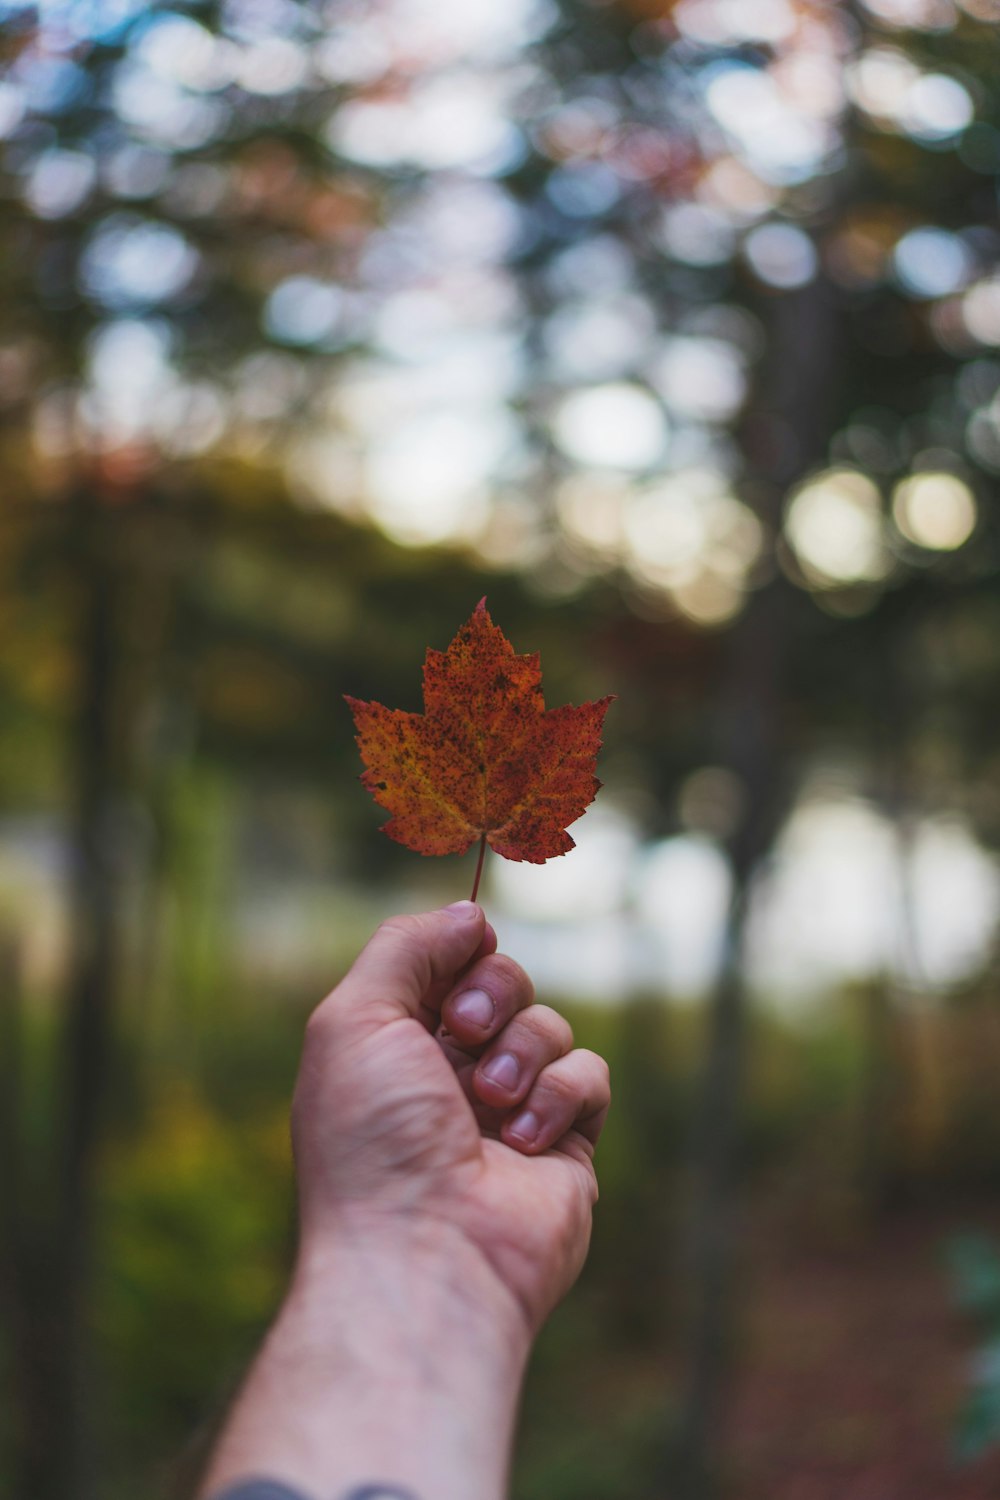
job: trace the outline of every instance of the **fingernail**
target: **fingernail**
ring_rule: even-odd
[[[517,1058],[509,1053],[502,1053],[489,1060],[482,1069],[482,1076],[490,1082],[507,1090],[512,1090],[517,1086],[520,1070]]]
[[[508,1134],[517,1138],[527,1144],[532,1144],[540,1132],[540,1122],[536,1114],[528,1109],[517,1116],[508,1129]]]
[[[482,989],[473,989],[463,993],[454,1000],[449,1008],[453,1018],[457,1018],[466,1024],[485,1029],[490,1026],[494,1018],[495,1010],[493,999]]]
[[[463,921],[468,921],[478,915],[479,907],[469,899],[447,905],[443,910]]]

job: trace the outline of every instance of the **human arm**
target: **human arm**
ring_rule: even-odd
[[[200,1492],[204,1500],[256,1475],[297,1486],[309,1500],[345,1500],[376,1482],[420,1500],[502,1500],[522,1375],[533,1338],[547,1314],[575,1279],[586,1252],[596,1185],[591,1157],[608,1105],[607,1068],[594,1054],[574,1049],[568,1025],[553,1010],[532,1004],[531,983],[515,963],[495,952],[496,938],[478,907],[465,902],[439,912],[387,921],[309,1023],[292,1113],[300,1198],[300,1250],[287,1298],[230,1416]],[[482,1019],[466,1002],[480,996]],[[534,1137],[517,1133],[533,1120]]]

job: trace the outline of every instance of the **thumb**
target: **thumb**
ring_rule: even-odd
[[[426,914],[393,916],[380,925],[332,996],[343,1016],[368,1027],[403,1017],[420,1017],[423,1010],[437,1011],[457,976],[484,944],[497,941],[481,908],[470,901],[463,901]]]

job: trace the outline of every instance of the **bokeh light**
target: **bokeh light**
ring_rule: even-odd
[[[1000,277],[993,276],[978,282],[966,292],[962,302],[962,315],[966,329],[977,342],[986,345],[1000,345]]]
[[[829,586],[876,580],[883,576],[887,566],[883,538],[880,494],[875,484],[859,470],[835,468],[814,476],[795,491],[789,501],[785,523],[785,531],[801,566],[811,581],[819,586]]]
[[[896,274],[906,290],[916,297],[929,298],[941,297],[959,290],[970,277],[974,262],[970,249],[959,236],[934,227],[920,227],[909,232],[897,243],[893,257]]]
[[[81,282],[84,289],[96,301],[110,309],[123,310],[153,306],[171,300],[188,286],[199,265],[198,253],[181,232],[171,226],[120,214],[106,219],[98,226],[84,252],[81,263]]]
[[[975,112],[972,97],[960,80],[948,74],[925,72],[900,48],[876,46],[868,49],[847,69],[847,87],[854,102],[882,128],[906,134],[926,145],[933,146],[953,141],[973,122]]]
[[[946,31],[953,27],[957,18],[955,7],[951,0],[864,0],[864,7],[874,18],[895,29],[917,29],[929,31]]]
[[[791,290],[808,284],[815,276],[818,265],[818,256],[813,242],[803,230],[791,224],[768,223],[753,230],[744,241],[744,253],[755,274],[768,285],[783,290]]]
[[[902,853],[890,822],[871,805],[857,798],[814,796],[802,801],[779,841],[775,863],[756,888],[751,926],[750,966],[763,993],[794,1007],[818,979],[830,984],[892,970],[908,983],[922,989],[955,982],[979,963],[992,940],[1000,913],[1000,878],[995,861],[958,819],[922,820],[908,853]],[[914,906],[912,921],[907,923],[901,909],[909,899]]]
[[[278,341],[295,345],[313,345],[327,342],[341,323],[345,305],[344,294],[335,286],[312,277],[298,276],[289,278],[278,284],[269,296],[264,313],[264,326],[267,332]]]
[[[371,446],[367,472],[372,515],[388,534],[409,546],[473,536],[482,524],[487,512],[486,481],[512,437],[512,425],[491,410],[429,413],[392,431]]]
[[[560,448],[573,460],[595,466],[640,471],[651,468],[664,458],[669,430],[665,414],[651,392],[637,385],[623,382],[597,386],[573,392],[560,403],[552,422],[553,436]]]
[[[706,626],[723,624],[738,612],[749,575],[763,548],[763,531],[754,513],[730,493],[725,475],[706,469],[681,470],[665,480],[636,491],[625,504],[622,524],[626,565],[637,582],[668,593],[677,607],[691,619]]]
[[[739,350],[726,340],[714,338],[676,337],[667,342],[658,361],[655,378],[657,386],[669,409],[683,417],[710,422],[723,422],[732,419],[742,406],[747,393],[747,382]]]
[[[976,524],[976,506],[972,492],[967,484],[956,475],[944,472],[920,472],[898,484],[893,495],[893,517],[900,530],[908,539],[925,548],[943,551],[953,550],[963,545],[971,536]]]

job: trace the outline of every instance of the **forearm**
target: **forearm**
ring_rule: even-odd
[[[520,1387],[529,1344],[527,1326],[515,1305],[468,1248],[457,1241],[431,1244],[420,1243],[346,1235],[301,1257],[288,1297],[233,1409],[200,1495],[208,1500],[241,1480],[260,1476],[298,1487],[309,1500],[332,1500],[377,1483],[411,1492],[415,1500],[503,1500]]]

